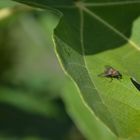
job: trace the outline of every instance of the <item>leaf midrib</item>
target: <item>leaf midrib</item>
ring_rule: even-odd
[[[83,11],[80,7],[79,9],[80,19],[80,35],[81,47],[83,55],[82,55],[84,60],[85,70],[86,68],[89,77],[93,85],[93,87],[90,87],[94,89],[95,89],[99,97],[101,102],[107,109],[108,113],[109,112],[111,121],[113,122],[113,126],[117,134],[118,132],[118,131],[116,127],[115,123],[110,111],[109,111],[108,106],[106,106],[106,105],[102,99],[102,98],[97,89],[95,86],[94,82],[91,77],[87,66],[86,61],[84,56],[85,56],[84,44],[83,31],[84,27],[83,29],[84,25],[84,18]],[[92,112],[91,108],[90,107],[90,112]],[[88,106],[86,102],[85,104]]]

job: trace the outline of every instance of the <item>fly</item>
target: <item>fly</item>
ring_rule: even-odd
[[[114,78],[119,80],[122,79],[122,74],[117,70],[110,66],[105,66],[105,68],[104,72],[98,75],[99,76],[110,78],[111,78],[111,82],[113,79]]]

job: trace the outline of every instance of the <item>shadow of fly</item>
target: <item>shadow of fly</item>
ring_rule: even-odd
[[[111,82],[113,79],[118,79],[118,80],[122,79],[122,74],[117,70],[112,67],[107,65],[106,67],[105,65],[105,69],[104,72],[98,75],[98,76],[102,77],[111,78]]]

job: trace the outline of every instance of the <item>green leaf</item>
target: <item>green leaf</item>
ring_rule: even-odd
[[[62,97],[64,101],[68,112],[71,117],[75,123],[84,135],[85,136],[87,140],[118,140],[118,138],[114,135],[107,128],[95,115],[95,114],[90,111],[84,103],[84,102],[77,90],[76,85],[75,87],[71,80],[68,79],[64,86],[62,93]],[[137,137],[125,139],[119,139],[122,140],[139,140],[140,138],[140,136],[137,136]]]
[[[68,112],[72,119],[73,119],[75,123],[78,127],[83,133],[87,140],[117,140],[117,139],[107,128],[99,119],[98,120],[94,113],[91,112],[84,103],[83,99],[81,98],[79,93],[78,92],[78,91],[72,82],[72,81],[69,80],[64,86],[62,94],[62,97],[64,101]]]
[[[130,1],[126,0],[111,0],[109,1],[105,0],[97,1],[99,0],[76,1],[75,2],[71,0],[67,3],[67,1],[63,0],[57,2],[50,0],[33,0],[16,0],[18,1],[32,5],[44,8],[50,6],[59,10],[63,13],[61,20],[54,33],[55,42],[57,51],[61,61],[66,71],[74,80],[78,86],[81,92],[81,94],[85,102],[94,113],[119,137],[126,137],[133,136],[140,133],[140,94],[132,83],[129,77],[134,77],[138,81],[140,81],[139,64],[139,35],[140,37],[139,29],[140,21],[138,17],[140,13],[140,2],[137,0]],[[108,79],[104,77],[97,76],[104,71],[104,65],[109,65],[113,67],[118,70],[122,74],[123,78],[122,80],[118,80],[114,78],[112,82]]]
[[[140,124],[137,122],[140,122],[140,111],[139,92],[135,88],[131,82],[129,77],[133,77],[132,72],[137,73],[134,71],[138,70],[136,63],[140,62],[139,61],[138,56],[138,47],[129,39],[131,35],[132,24],[138,15],[140,11],[139,10],[140,4],[126,4],[125,2],[120,5],[116,4],[107,6],[95,6],[87,7],[82,3],[77,3],[78,8],[82,11],[79,12],[75,10],[71,12],[75,17],[72,18],[80,20],[76,22],[69,22],[73,20],[72,19],[71,15],[67,15],[60,23],[56,31],[56,41],[57,49],[63,64],[68,72],[74,79],[78,85],[85,101],[101,120],[105,122],[117,136],[126,137],[134,135],[134,133],[139,133]],[[99,77],[97,75],[103,72],[105,65],[109,65],[119,70],[123,74],[123,79],[119,81],[115,79],[110,83],[108,79]],[[69,30],[66,32],[62,32],[64,28]],[[135,56],[130,56],[131,53]],[[79,39],[77,38],[79,35]]]

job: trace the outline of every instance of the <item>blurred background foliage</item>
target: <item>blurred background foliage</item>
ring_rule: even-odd
[[[0,140],[66,140],[83,140],[84,138],[78,130],[66,112],[63,101],[61,96],[63,91],[63,87],[67,80],[62,71],[56,58],[53,48],[52,36],[52,32],[58,21],[58,17],[50,11],[45,11],[39,10],[38,12],[31,8],[23,5],[18,4],[9,0],[2,0],[0,3],[0,71]]]

